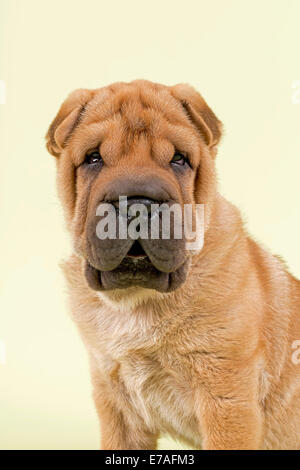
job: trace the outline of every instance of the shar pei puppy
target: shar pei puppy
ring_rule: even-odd
[[[281,260],[266,251],[249,237],[244,228],[239,211],[218,193],[215,162],[222,131],[221,123],[199,93],[187,85],[166,86],[142,80],[116,84],[94,90],[80,89],[70,94],[60,108],[47,133],[47,149],[56,159],[58,190],[75,253],[62,265],[68,285],[72,316],[78,327],[89,356],[94,398],[101,428],[101,449],[155,449],[159,433],[164,432],[183,440],[193,447],[205,449],[300,449],[300,283],[289,273]]]

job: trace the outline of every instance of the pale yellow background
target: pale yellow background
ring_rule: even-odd
[[[67,93],[78,87],[99,87],[115,81],[145,78],[167,84],[189,82],[199,89],[225,125],[226,133],[218,157],[220,184],[223,193],[241,208],[251,233],[273,251],[283,256],[294,274],[300,277],[299,223],[300,165],[300,104],[292,104],[292,82],[300,79],[300,0],[128,0],[124,1],[26,0],[0,0],[0,78],[7,84],[7,103],[0,106],[1,132],[0,142],[1,170],[0,178],[1,206],[0,259],[1,297],[0,340],[6,341],[7,365],[0,365],[0,449],[93,449],[98,447],[98,425],[91,398],[86,354],[67,312],[63,279],[58,267],[58,260],[69,252],[69,245],[55,191],[55,161],[45,150],[43,137],[50,122]],[[162,448],[174,448],[174,442],[163,440]]]

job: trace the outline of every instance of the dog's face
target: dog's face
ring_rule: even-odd
[[[177,288],[186,280],[192,253],[187,250],[184,229],[181,237],[175,236],[175,212],[170,211],[170,237],[164,237],[162,233],[162,209],[181,208],[183,214],[185,205],[189,204],[194,213],[196,204],[204,204],[207,226],[215,194],[215,181],[214,158],[221,133],[221,124],[200,95],[186,84],[169,87],[144,81],[135,81],[129,84],[119,83],[96,90],[78,90],[72,93],[62,105],[47,134],[47,148],[57,159],[59,193],[65,210],[68,226],[72,233],[76,250],[84,260],[84,274],[91,289],[107,291],[135,287],[152,289],[162,292],[169,292]],[[121,229],[137,221],[130,210],[138,208],[140,236],[121,235]],[[111,222],[114,237],[110,232],[107,236],[99,235],[99,227],[105,218],[106,230]],[[157,234],[151,237],[151,223],[159,221]],[[150,229],[144,237],[140,226],[142,222]],[[108,214],[115,217],[108,220]]]

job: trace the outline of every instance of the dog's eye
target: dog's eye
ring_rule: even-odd
[[[89,164],[93,164],[102,163],[102,158],[99,152],[98,151],[94,151],[86,155],[85,162],[85,163]]]
[[[179,152],[175,152],[171,161],[172,164],[180,165],[183,166],[186,162],[187,164],[187,160],[185,156]]]

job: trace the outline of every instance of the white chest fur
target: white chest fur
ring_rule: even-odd
[[[128,413],[128,407],[141,418],[149,430],[168,433],[176,437],[186,438],[195,445],[199,445],[197,438],[199,431],[193,408],[193,401],[192,390],[183,378],[159,364],[156,358],[133,352],[127,356],[117,360],[105,355],[94,352],[97,356],[97,362],[102,371],[106,368],[106,381],[114,393],[119,407]]]
[[[149,430],[168,433],[176,437],[184,438],[194,445],[199,446],[199,433],[198,424],[195,417],[193,396],[191,387],[180,374],[166,364],[162,364],[159,343],[161,331],[157,334],[157,329],[153,327],[153,319],[142,315],[126,315],[119,312],[105,316],[102,312],[97,319],[97,327],[94,331],[92,345],[90,333],[88,347],[99,370],[116,399],[116,406],[128,413],[131,409],[145,424]]]

